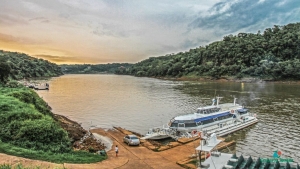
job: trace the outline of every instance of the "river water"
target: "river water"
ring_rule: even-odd
[[[92,127],[112,128],[114,126],[119,126],[143,134],[147,132],[149,128],[161,126],[168,123],[171,118],[178,115],[194,112],[198,106],[211,104],[211,99],[215,96],[223,96],[221,103],[232,102],[234,97],[238,98],[238,103],[246,106],[251,112],[255,112],[260,121],[255,125],[230,135],[225,138],[228,140],[234,140],[237,142],[236,146],[230,147],[230,151],[234,151],[253,156],[271,157],[274,150],[280,150],[284,158],[293,158],[295,162],[300,162],[300,97],[300,84],[278,83],[244,83],[222,82],[183,82],[162,80],[150,78],[140,78],[129,76],[107,75],[101,75],[66,75],[51,79],[49,83],[50,87],[50,91],[36,91],[51,106],[54,113],[64,115],[82,124],[84,128],[88,129]]]

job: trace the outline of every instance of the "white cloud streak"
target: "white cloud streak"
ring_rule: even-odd
[[[28,39],[28,43],[10,42],[4,42],[0,40],[0,44],[8,49],[18,48],[24,51],[30,51],[29,54],[43,56],[59,56],[62,62],[64,55],[66,63],[71,58],[80,61],[86,59],[85,63],[129,62],[133,63],[147,58],[151,56],[156,56],[183,51],[221,39],[225,34],[247,29],[254,25],[258,25],[267,18],[262,19],[258,22],[247,25],[236,27],[227,24],[225,32],[221,24],[230,21],[232,17],[246,17],[246,14],[237,13],[235,10],[245,2],[249,2],[249,0],[213,0],[209,1],[203,0],[186,0],[182,1],[164,0],[155,0],[151,1],[147,0],[84,0],[53,0],[49,1],[31,0],[2,0],[0,8],[0,34],[15,37],[15,39]],[[258,4],[264,4],[273,0],[253,0]],[[203,25],[191,26],[200,20]],[[291,0],[286,0],[285,3],[277,4],[284,6]],[[37,45],[29,42],[43,42]]]

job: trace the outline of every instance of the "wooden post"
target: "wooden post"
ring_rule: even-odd
[[[199,158],[199,164],[200,166],[199,167],[201,168],[201,151],[200,149]]]

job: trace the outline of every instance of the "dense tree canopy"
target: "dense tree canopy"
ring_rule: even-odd
[[[300,80],[300,23],[296,23],[283,26],[276,25],[272,28],[268,28],[261,34],[259,30],[257,34],[249,33],[240,33],[236,35],[229,35],[224,37],[223,40],[215,42],[203,47],[201,46],[195,49],[191,49],[187,52],[182,52],[175,54],[157,57],[152,57],[142,61],[132,66],[126,73],[132,75],[138,76],[171,77],[192,76],[196,77],[203,76],[217,78],[229,76],[238,78],[247,77],[255,77],[263,79],[275,80],[294,79]]]
[[[103,73],[114,73],[123,74],[124,71],[125,73],[126,68],[127,68],[133,65],[132,64],[124,63],[113,63],[109,64],[98,64],[94,65],[88,64],[79,64],[69,65],[63,64],[65,65],[60,65],[62,69],[63,73],[68,74],[84,74]]]
[[[7,79],[10,73],[11,69],[9,65],[4,58],[0,58],[0,82],[5,82]]]
[[[36,77],[49,77],[63,75],[59,66],[46,60],[35,58],[22,53],[13,52],[9,52],[0,50],[0,59],[1,79],[4,78],[8,77],[12,79],[18,79]],[[2,69],[6,71],[6,74],[9,70],[9,74],[2,75]]]

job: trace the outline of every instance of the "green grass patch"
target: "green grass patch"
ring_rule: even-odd
[[[0,169],[41,169],[41,167],[39,166],[29,167],[25,167],[21,164],[19,164],[13,167],[12,165],[6,164],[1,164],[0,167]],[[54,168],[57,169],[66,169],[64,168]]]
[[[106,157],[91,153],[83,151],[72,151],[68,153],[56,153],[38,150],[25,149],[25,148],[15,146],[8,143],[6,143],[0,142],[0,152],[3,153],[15,156],[45,161],[56,163],[93,163],[101,161],[106,159]]]
[[[0,84],[0,152],[11,155],[57,163],[95,163],[104,160],[106,157],[83,151],[73,151],[70,139],[67,133],[53,117],[53,115],[47,103],[42,99],[32,90],[23,86],[11,87],[6,87]]]

